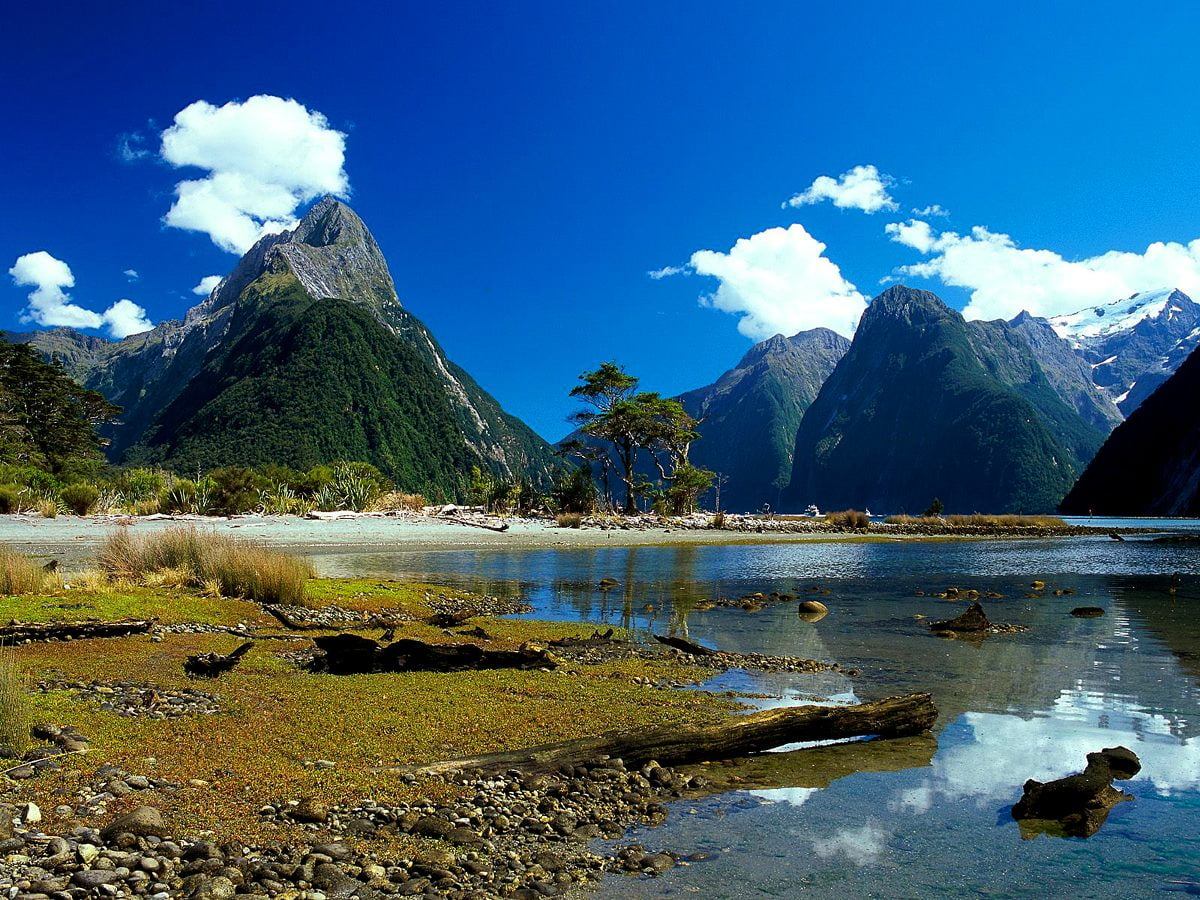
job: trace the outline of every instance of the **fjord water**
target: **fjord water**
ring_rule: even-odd
[[[848,703],[910,691],[931,691],[941,716],[932,738],[878,741],[737,767],[709,767],[717,784],[733,773],[744,781],[707,799],[675,803],[665,826],[635,830],[625,839],[704,858],[655,880],[609,876],[601,896],[850,896],[1131,897],[1187,889],[1200,873],[1200,547],[1143,540],[1074,539],[1025,541],[854,543],[653,547],[510,552],[328,553],[315,557],[324,573],[400,576],[461,583],[499,595],[528,597],[539,616],[627,626],[641,634],[673,632],[723,649],[835,660],[862,675],[726,675],[709,686],[766,694],[757,704],[777,705],[815,696]],[[1027,778],[1047,780],[1081,770],[1087,752],[1121,744],[1136,751],[1143,771],[1121,787],[1137,798],[1114,808],[1105,826],[1091,839],[1024,838],[1009,812]],[[984,603],[991,620],[1030,626],[1025,633],[993,636],[979,643],[935,638],[917,617],[951,618],[963,605],[927,595],[952,585],[1005,595]],[[831,613],[814,624],[799,619],[794,603],[771,604],[756,614],[735,608],[693,609],[697,599],[779,590],[805,596],[814,586]],[[1102,618],[1073,619],[1070,609],[1083,605],[1104,607]],[[601,577],[617,578],[621,586],[605,593],[596,586]],[[1033,580],[1046,581],[1046,590],[1029,597]]]

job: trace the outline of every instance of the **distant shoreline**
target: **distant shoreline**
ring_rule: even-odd
[[[141,531],[190,526],[231,533],[275,546],[301,548],[362,547],[417,552],[473,550],[592,549],[601,547],[931,541],[1025,540],[1065,537],[1103,537],[1110,533],[1133,534],[1155,532],[1152,528],[1057,527],[1013,528],[891,526],[874,524],[866,531],[835,530],[819,520],[739,519],[737,529],[714,529],[683,521],[669,526],[655,521],[634,519],[621,526],[573,528],[559,527],[549,520],[509,519],[507,531],[498,532],[440,518],[413,514],[346,514],[322,520],[285,516],[200,517],[64,516],[49,519],[28,515],[0,515],[0,542],[33,554],[62,556],[65,564],[84,557],[115,528],[130,527]]]

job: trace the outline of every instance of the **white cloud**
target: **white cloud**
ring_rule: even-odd
[[[211,275],[203,277],[191,290],[193,294],[208,297],[223,278],[217,275]]]
[[[886,849],[887,833],[883,828],[873,821],[869,821],[860,828],[843,828],[827,839],[813,838],[813,849],[818,857],[825,859],[841,855],[854,864],[862,866],[876,862]]]
[[[9,271],[16,285],[34,287],[28,298],[28,306],[21,316],[21,321],[48,326],[63,326],[81,328],[99,328],[104,322],[100,315],[70,302],[70,296],[62,289],[74,286],[75,280],[69,266],[43,250],[19,256]]]
[[[936,234],[926,221],[912,220],[906,223],[890,223],[886,230],[893,240],[931,256],[928,260],[900,268],[901,274],[940,279],[944,284],[969,289],[972,298],[963,313],[969,319],[1009,318],[1024,310],[1041,317],[1069,313],[1152,289],[1175,286],[1191,296],[1200,293],[1200,238],[1185,244],[1174,242],[1155,242],[1142,253],[1114,250],[1079,260],[1068,260],[1055,251],[1020,247],[1011,236],[976,225],[968,235],[945,231]]]
[[[816,178],[806,190],[793,196],[782,204],[785,208],[816,204],[828,199],[839,208],[858,209],[870,214],[883,210],[894,211],[899,208],[888,192],[888,188],[895,182],[891,177],[880,173],[874,165],[859,165],[835,178],[823,175]]]
[[[126,269],[123,273],[130,282],[135,281],[139,279],[140,275],[136,270],[132,269]]]
[[[128,299],[120,299],[110,306],[103,314],[103,320],[112,335],[119,339],[138,333],[150,330],[154,325],[147,319],[145,309]]]
[[[91,329],[107,327],[112,335],[119,338],[153,327],[145,315],[145,310],[128,299],[118,300],[103,313],[97,313],[71,302],[71,297],[63,289],[75,286],[75,279],[68,264],[44,251],[38,251],[20,256],[9,270],[16,285],[36,288],[29,295],[29,303],[21,315],[21,321],[51,327],[66,327]]]
[[[949,217],[949,211],[940,205],[935,203],[921,208],[913,208],[912,213],[917,216],[928,217]]]
[[[660,281],[664,278],[669,278],[673,275],[691,275],[691,265],[665,265],[660,269],[651,269],[646,273],[656,281]]]
[[[207,169],[206,177],[181,181],[176,186],[176,201],[164,218],[166,225],[208,234],[217,246],[229,252],[243,253],[261,237],[294,226],[296,207],[326,193],[345,196],[350,188],[344,168],[345,134],[330,128],[324,114],[309,110],[295,100],[260,94],[241,102],[232,101],[220,107],[199,100],[177,113],[173,125],[162,133],[161,158],[173,166]]]
[[[841,273],[837,265],[823,255],[827,245],[813,238],[799,223],[785,229],[776,227],[739,240],[727,253],[705,250],[693,253],[690,263],[696,273],[717,278],[720,283],[716,291],[700,298],[701,304],[741,316],[737,327],[742,334],[758,341],[778,333],[791,334],[822,326],[846,336],[853,334],[868,301]]]

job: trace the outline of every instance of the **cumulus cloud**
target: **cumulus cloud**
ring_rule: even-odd
[[[839,208],[856,209],[872,214],[881,210],[894,211],[899,208],[888,192],[888,188],[895,182],[891,177],[881,173],[874,165],[858,165],[838,177],[818,176],[805,191],[796,194],[782,204],[784,208],[816,204],[828,199]]]
[[[926,217],[949,217],[949,211],[940,205],[935,203],[921,208],[913,208],[912,213],[917,216]]]
[[[845,828],[836,832],[828,838],[813,838],[813,849],[819,858],[826,859],[841,855],[854,864],[864,866],[876,862],[885,852],[888,833],[874,821],[869,821],[860,828]]]
[[[136,270],[132,269],[126,269],[123,273],[130,282],[135,281],[139,279],[140,275]]]
[[[658,269],[648,271],[647,274],[652,280],[659,280],[676,275],[689,273],[691,269],[687,266],[672,266],[668,265]]]
[[[1020,247],[1012,237],[978,225],[967,234],[936,230],[920,219],[890,224],[885,228],[893,240],[930,257],[925,261],[899,268],[901,274],[938,279],[949,285],[968,289],[972,299],[963,312],[968,319],[1010,318],[1023,310],[1039,316],[1058,315],[1117,300],[1137,292],[1165,287],[1176,287],[1193,296],[1200,292],[1200,238],[1187,243],[1154,242],[1142,253],[1114,250],[1079,260],[1068,260],[1053,250]]]
[[[175,115],[174,124],[162,132],[161,158],[174,167],[194,167],[208,171],[205,177],[181,181],[175,186],[176,201],[163,219],[168,226],[205,233],[223,250],[242,254],[261,237],[294,226],[296,207],[326,193],[345,196],[350,188],[344,168],[345,134],[330,127],[326,117],[294,100],[260,94],[242,102],[232,101],[218,107],[202,100],[191,104]]]
[[[113,336],[120,338],[152,328],[144,309],[128,299],[118,300],[101,314],[73,303],[64,289],[74,287],[75,279],[68,264],[43,250],[20,256],[8,271],[16,285],[35,288],[28,296],[29,303],[20,316],[22,322],[30,322],[49,327],[96,328],[107,327]]]
[[[740,316],[737,329],[748,338],[760,340],[778,333],[791,334],[822,326],[846,336],[852,336],[868,301],[842,275],[838,266],[825,256],[826,245],[814,238],[798,223],[786,228],[777,227],[738,240],[728,252],[701,250],[691,255],[690,266],[696,273],[717,278],[720,284],[715,291],[700,298],[701,304]]]
[[[128,299],[120,299],[110,306],[102,315],[103,321],[112,335],[118,339],[149,330],[154,326],[147,318],[145,309]]]
[[[191,290],[193,294],[206,297],[209,296],[222,279],[221,276],[215,275],[204,276]]]

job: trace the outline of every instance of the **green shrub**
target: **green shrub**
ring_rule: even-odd
[[[15,484],[0,484],[0,514],[8,514],[17,513],[23,510],[23,500],[20,487]]]
[[[80,516],[88,515],[96,504],[100,496],[100,490],[94,485],[83,482],[76,482],[63,488],[60,494],[63,504],[73,513]]]
[[[225,515],[232,515],[249,512],[255,509],[262,491],[271,485],[247,467],[231,466],[215,470],[209,476],[213,485],[211,500],[212,511]]]
[[[559,509],[565,512],[591,513],[596,510],[598,499],[598,492],[590,471],[586,468],[575,468],[562,473],[551,494]]]
[[[128,503],[132,505],[144,500],[156,499],[166,486],[170,476],[163,471],[141,468],[122,471],[115,480],[114,486],[126,499]]]

